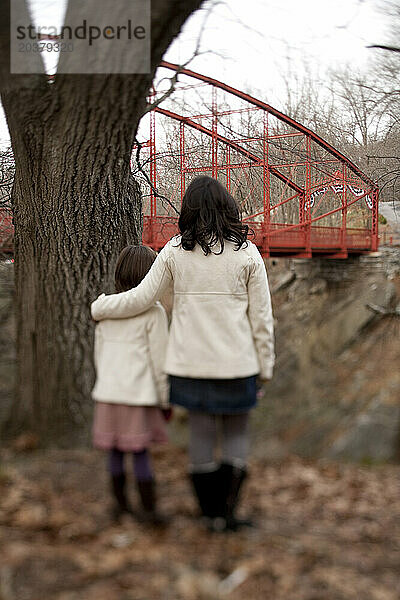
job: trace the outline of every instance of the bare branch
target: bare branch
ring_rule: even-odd
[[[146,182],[150,187],[154,195],[162,201],[162,203],[166,202],[178,215],[180,214],[176,207],[174,206],[168,198],[159,193],[157,189],[154,186],[145,170],[144,170],[140,160],[140,154],[142,147],[142,145],[136,137],[135,139],[135,143],[137,147],[135,156],[135,160],[138,171],[140,172],[146,181]]]
[[[400,162],[400,157],[396,156],[384,156],[370,155],[366,155],[367,158],[380,159],[388,159],[399,160]]]
[[[384,45],[378,44],[375,44],[367,46],[367,48],[372,48],[381,49],[392,52],[400,52],[400,48],[399,47]]]
[[[169,80],[169,87],[163,95],[153,102],[149,103],[143,113],[143,116],[160,105],[163,102],[175,91],[179,76],[182,70],[188,67],[196,57],[213,52],[209,50],[203,51],[200,50],[202,38],[208,18],[210,17],[211,13],[218,5],[223,3],[217,0],[216,0],[206,12],[198,34],[194,51],[191,57],[179,67],[172,77],[168,78],[163,78],[159,83],[166,80]]]
[[[370,303],[367,303],[366,306],[371,310],[377,314],[379,314],[385,316],[399,316],[400,318],[400,305],[399,305],[394,309],[387,309],[384,307]]]

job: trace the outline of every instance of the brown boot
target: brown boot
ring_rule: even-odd
[[[166,518],[159,514],[156,508],[156,503],[155,482],[153,478],[149,480],[136,480],[136,483],[143,509],[139,516],[140,519],[144,522],[159,526],[165,526],[167,522]]]
[[[125,474],[121,474],[119,475],[115,475],[111,477],[111,487],[113,495],[115,501],[114,505],[112,509],[112,518],[115,520],[119,520],[123,513],[133,514],[133,511],[126,497],[125,490],[125,483],[126,481]]]
[[[226,530],[235,531],[242,527],[253,527],[254,525],[251,519],[240,519],[235,516],[235,513],[239,498],[239,493],[243,483],[247,475],[247,469],[236,467],[231,464],[223,463],[220,468],[222,486],[225,490],[225,510]]]
[[[201,512],[203,521],[208,530],[217,532],[224,531],[226,527],[225,512],[225,502],[227,491],[221,489],[221,484],[224,484],[224,480],[221,478],[220,469],[208,472],[193,472],[191,475],[191,480],[193,487]]]

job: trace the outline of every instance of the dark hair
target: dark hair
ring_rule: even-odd
[[[181,234],[181,245],[186,250],[193,250],[197,242],[200,245],[206,255],[211,253],[213,244],[220,243],[220,255],[224,249],[224,240],[235,242],[237,250],[247,241],[248,226],[242,223],[237,203],[224,186],[215,179],[208,176],[199,176],[192,180],[187,189],[182,201],[182,207],[178,223]]]
[[[141,245],[139,246],[129,245],[122,250],[118,258],[115,270],[115,289],[117,293],[125,291],[137,286],[145,276],[151,267],[157,255],[155,251],[148,247]]]

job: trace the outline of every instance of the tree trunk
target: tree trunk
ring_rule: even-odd
[[[91,410],[90,391],[93,384],[92,349],[93,327],[89,311],[90,303],[102,290],[111,292],[115,259],[121,249],[129,243],[139,243],[141,238],[141,203],[139,190],[129,171],[130,140],[112,139],[119,127],[119,115],[108,114],[107,122],[100,125],[95,141],[88,133],[87,116],[88,109],[83,103],[76,111],[77,99],[75,94],[65,110],[68,115],[68,133],[52,124],[41,131],[42,148],[25,143],[24,152],[16,153],[16,174],[12,197],[14,214],[16,270],[15,275],[18,348],[18,369],[16,402],[12,412],[12,425],[38,431],[44,439],[49,436],[60,440],[63,432],[71,436],[71,423],[85,425]],[[101,94],[102,80],[89,82]],[[116,86],[115,94],[120,93],[120,86]]]
[[[92,360],[93,323],[90,318],[90,304],[101,291],[111,292],[114,266],[117,255],[126,244],[141,242],[141,202],[139,189],[130,172],[130,156],[134,137],[146,103],[146,95],[161,57],[189,14],[200,5],[200,1],[152,0],[152,73],[144,75],[57,75],[54,83],[49,84],[44,76],[14,76],[7,73],[7,84],[2,87],[2,99],[11,135],[16,167],[15,181],[12,195],[15,231],[17,344],[18,366],[16,399],[7,427],[8,434],[27,428],[38,433],[43,442],[71,443],[71,439],[86,432],[92,405],[90,394],[94,379]],[[2,23],[7,22],[8,2],[0,1]],[[0,50],[7,53],[7,43]]]

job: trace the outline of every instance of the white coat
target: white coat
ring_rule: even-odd
[[[199,244],[191,251],[183,250],[178,236],[168,242],[159,254],[145,278],[138,287],[123,293],[106,296],[102,294],[92,305],[92,316],[96,320],[130,317],[144,311],[173,284],[174,300],[171,325],[165,367],[166,373],[177,376],[195,378],[240,378],[259,374],[261,379],[271,379],[274,362],[274,341],[272,309],[266,269],[257,247],[249,241],[236,251],[234,243],[226,241],[223,253],[205,256]]]
[[[164,369],[165,358],[168,336],[168,320],[164,309],[160,303],[157,303],[136,317],[113,319],[105,319],[96,325],[94,354],[96,374],[96,381],[91,396],[98,401],[131,405],[168,407],[168,381]]]

